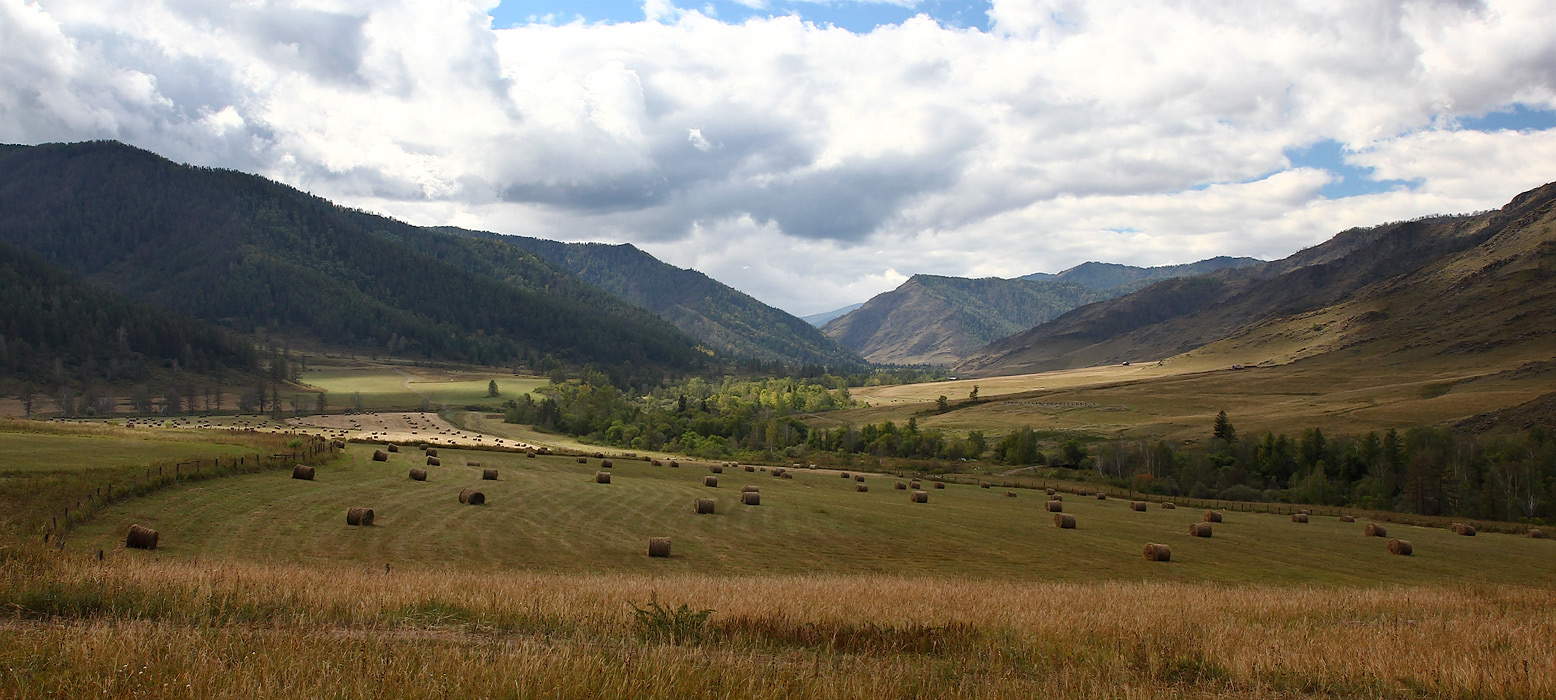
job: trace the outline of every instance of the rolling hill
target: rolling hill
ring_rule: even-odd
[[[0,152],[0,240],[29,251],[95,285],[154,306],[246,333],[263,330],[343,347],[484,364],[561,361],[647,369],[689,370],[708,361],[694,340],[667,322],[552,267],[526,253],[354,211],[254,175],[179,165],[151,153],[113,142],[4,147]]]
[[[1138,267],[1113,263],[1087,262],[1059,273],[1035,273],[1023,276],[1018,279],[1038,281],[1055,281],[1076,283],[1099,290],[1118,290],[1117,295],[1140,288],[1154,282],[1172,278],[1198,276],[1222,269],[1247,267],[1264,262],[1255,258],[1220,256],[1186,264],[1148,267]]]
[[[1479,215],[1434,217],[1342,232],[1324,243],[1273,262],[1191,278],[1165,281],[1125,296],[1079,308],[1036,328],[991,344],[961,364],[957,371],[978,375],[1013,374],[1173,356],[1212,344],[1224,352],[1236,348],[1248,363],[1289,361],[1340,349],[1389,348],[1388,354],[1447,356],[1488,353],[1518,347],[1544,359],[1551,357],[1551,330],[1538,320],[1556,315],[1556,298],[1548,283],[1556,269],[1556,185],[1548,185],[1517,196],[1501,210]]]

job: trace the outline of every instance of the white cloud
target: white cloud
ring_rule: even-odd
[[[12,142],[117,138],[187,161],[255,171],[329,197],[413,220],[575,240],[633,241],[677,264],[697,267],[768,302],[799,312],[824,311],[884,290],[913,274],[1017,275],[1097,259],[1144,264],[1183,262],[1213,254],[1282,255],[1347,227],[1435,212],[1488,208],[1553,177],[1556,134],[1453,131],[1455,120],[1512,105],[1556,109],[1556,17],[1544,0],[1359,0],[1329,3],[1089,0],[995,0],[991,32],[943,27],[924,16],[862,35],[785,16],[730,25],[666,0],[644,2],[645,22],[490,28],[490,0],[305,0],[224,4],[163,0],[0,0],[0,139]],[[1332,201],[1321,195],[1330,173],[1291,165],[1284,152],[1327,138],[1347,144],[1350,163],[1416,186]]]

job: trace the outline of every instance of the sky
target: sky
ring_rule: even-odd
[[[674,265],[694,268],[792,314],[811,314],[865,300],[919,273],[981,277],[1058,271],[1089,260],[1145,265],[1174,264],[1220,255],[1278,258],[1351,228],[1426,215],[1491,209],[1556,177],[1556,17],[1547,0],[1314,0],[1310,2],[1079,0],[582,0],[0,0],[0,143],[117,139],[187,163],[255,172],[342,203],[425,225],[449,225],[562,240],[632,243]]]

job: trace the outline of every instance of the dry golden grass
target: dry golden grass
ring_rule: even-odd
[[[1492,586],[1371,588],[1235,587],[1135,582],[1081,584],[1021,583],[879,576],[714,577],[394,571],[223,563],[212,566],[134,558],[104,562],[17,557],[0,567],[0,602],[13,616],[0,640],[0,697],[94,696],[171,698],[568,697],[700,698],[1059,697],[1089,698],[1356,697],[1547,698],[1556,696],[1556,620],[1549,589]],[[637,621],[629,604],[650,601],[714,612],[678,636]]]

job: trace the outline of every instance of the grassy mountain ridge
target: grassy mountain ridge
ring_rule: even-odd
[[[1136,290],[1156,281],[1173,278],[1203,275],[1225,268],[1240,268],[1258,264],[1264,261],[1249,257],[1219,256],[1187,264],[1159,266],[1145,268],[1120,264],[1089,261],[1058,273],[1035,273],[1018,278],[1026,280],[1049,280],[1076,283],[1099,290],[1117,290],[1114,296]]]
[[[109,141],[14,148],[0,153],[0,238],[82,276],[86,281],[152,305],[242,331],[269,328],[339,346],[379,349],[477,363],[496,363],[553,356],[571,362],[689,369],[705,361],[694,341],[660,319],[627,308],[605,294],[537,264],[528,268],[538,276],[521,284],[473,272],[414,249],[364,225],[372,222],[414,238],[413,227],[352,211],[264,178],[232,171],[181,166],[145,151]]]
[[[445,229],[481,240],[496,241],[530,252],[596,286],[662,316],[682,330],[718,351],[793,364],[858,365],[863,360],[801,319],[763,303],[700,272],[672,266],[629,244],[567,243],[512,235]]]
[[[1162,282],[1132,294],[1079,308],[1046,324],[987,346],[958,367],[958,371],[977,374],[1012,374],[1172,356],[1256,330],[1259,326],[1339,307],[1390,288],[1391,280],[1406,280],[1418,272],[1461,259],[1474,260],[1489,254],[1491,242],[1502,236],[1540,237],[1556,187],[1549,185],[1519,196],[1499,211],[1473,216],[1444,216],[1345,231],[1326,242],[1279,260],[1247,268],[1222,270],[1203,277]],[[1404,307],[1346,321],[1353,328],[1371,327],[1380,334],[1416,335],[1426,329],[1398,325],[1402,319],[1420,319],[1421,313]],[[1484,322],[1490,312],[1507,309],[1508,292],[1483,298],[1487,315],[1460,308],[1461,318],[1441,318],[1438,323],[1460,325],[1465,338],[1496,335]],[[1412,286],[1411,304],[1433,310],[1463,279],[1441,279],[1439,288]],[[1393,317],[1395,325],[1378,325]]]

